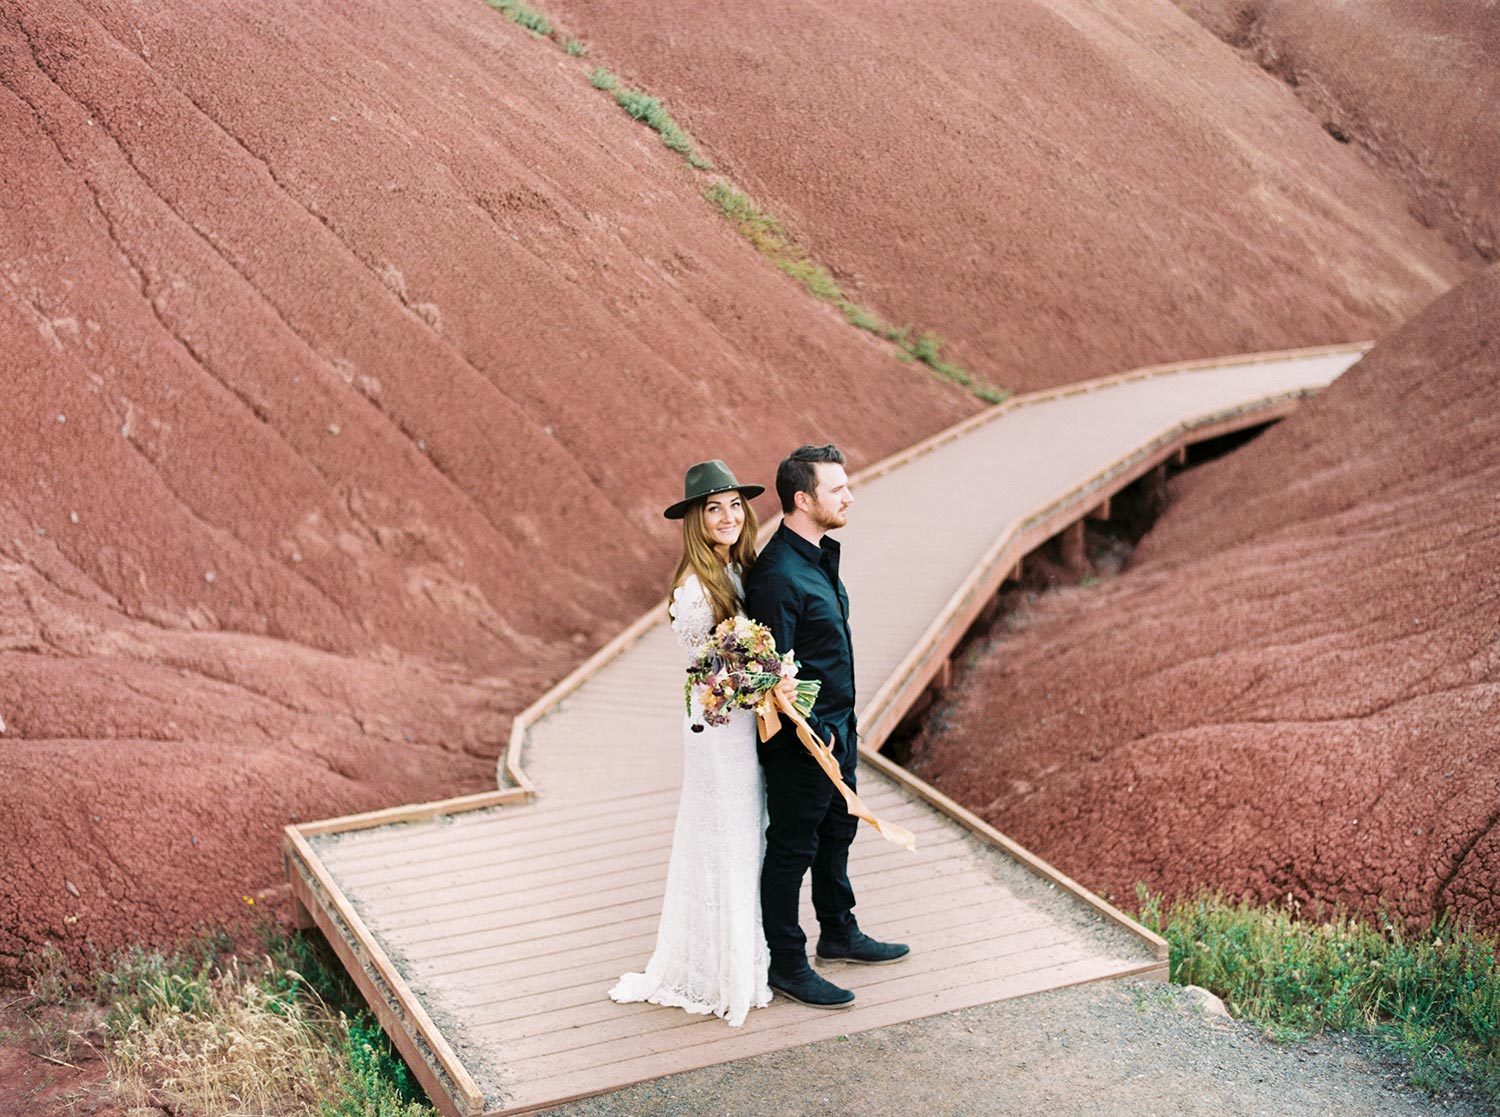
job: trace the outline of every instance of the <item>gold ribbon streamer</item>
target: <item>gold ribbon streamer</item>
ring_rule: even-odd
[[[863,803],[855,792],[844,783],[840,768],[831,748],[814,733],[804,718],[777,689],[767,690],[756,710],[760,737],[763,743],[780,730],[780,717],[784,714],[794,725],[798,737],[826,775],[843,795],[849,813],[867,822],[886,839],[910,851],[915,849],[915,836],[904,827],[879,820]]]

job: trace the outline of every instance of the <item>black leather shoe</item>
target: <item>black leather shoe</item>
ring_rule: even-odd
[[[816,956],[821,960],[876,965],[890,964],[899,961],[911,952],[907,944],[880,942],[857,930],[852,935],[848,943],[841,943],[820,937],[816,950]]]
[[[801,973],[789,976],[770,971],[768,981],[773,990],[785,997],[811,1007],[826,1009],[837,1009],[851,1007],[855,1000],[855,994],[831,983],[807,967]]]

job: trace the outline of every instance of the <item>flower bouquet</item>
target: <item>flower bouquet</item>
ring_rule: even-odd
[[[760,706],[765,695],[787,678],[795,678],[798,667],[790,651],[779,654],[770,631],[764,624],[737,615],[718,624],[703,650],[687,669],[684,699],[691,716],[693,688],[700,685],[704,723],[717,726],[728,724],[731,711],[737,709],[754,709]],[[811,710],[821,687],[820,681],[798,679],[793,706],[804,718]],[[695,722],[690,728],[700,733],[705,725]]]

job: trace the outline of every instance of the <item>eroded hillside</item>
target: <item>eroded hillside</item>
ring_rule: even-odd
[[[952,0],[915,7],[893,0],[765,6],[753,12],[724,0],[674,0],[642,12],[608,0],[557,0],[546,5],[608,65],[663,95],[734,180],[792,227],[835,272],[888,319],[930,329],[948,339],[954,359],[996,383],[1022,389],[1051,386],[1153,362],[1380,337],[1473,268],[1409,213],[1407,195],[1326,132],[1286,86],[1215,39],[1171,4],[1152,1],[1024,0],[1005,4]]]
[[[1242,450],[1181,477],[1175,503],[1146,538],[1127,572],[1098,586],[1047,594],[1021,616],[1016,630],[995,635],[916,746],[915,770],[1086,884],[1131,902],[1136,882],[1178,893],[1203,884],[1260,897],[1341,902],[1371,914],[1385,908],[1420,921],[1446,912],[1500,928],[1500,404],[1500,268],[1491,268],[1446,297],[1380,345],[1313,402]]]
[[[1481,259],[1500,259],[1500,114],[1500,16],[1489,0],[1377,0],[1356,4],[1309,4],[1270,0],[1186,0],[1181,7],[1257,64],[1287,83],[1333,137],[1357,147],[1408,195],[1414,215]]]

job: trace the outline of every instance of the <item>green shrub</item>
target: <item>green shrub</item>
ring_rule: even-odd
[[[606,68],[596,66],[591,72],[589,78],[591,84],[594,88],[607,91],[613,91],[619,88],[619,78]]]
[[[340,1095],[334,1103],[323,1102],[319,1109],[319,1117],[435,1117],[435,1111],[423,1103],[405,1065],[393,1051],[383,1033],[369,1016],[345,1022],[344,1053],[347,1065],[339,1081]]]
[[[1375,926],[1337,911],[1324,921],[1302,920],[1297,908],[1232,902],[1217,892],[1180,899],[1166,907],[1143,888],[1138,890],[1143,922],[1169,940],[1172,981],[1206,987],[1224,999],[1232,1014],[1252,1020],[1278,1039],[1294,1039],[1328,1029],[1359,1031],[1408,1057],[1414,1081],[1436,1089],[1454,1080],[1469,1080],[1491,1098],[1500,1098],[1500,943],[1474,930],[1442,920],[1420,935],[1407,935],[1393,922],[1381,919]]]
[[[693,166],[702,169],[709,169],[712,164],[696,153],[690,137],[673,119],[658,99],[638,90],[619,87],[618,79],[606,71],[601,72],[607,74],[612,84],[602,84],[591,75],[591,83],[598,88],[612,90],[615,101],[633,118],[644,123],[658,133],[667,147],[681,155]]]
[[[508,20],[521,26],[539,36],[546,37],[551,35],[553,28],[547,16],[517,0],[486,0],[489,6],[503,14]]]

